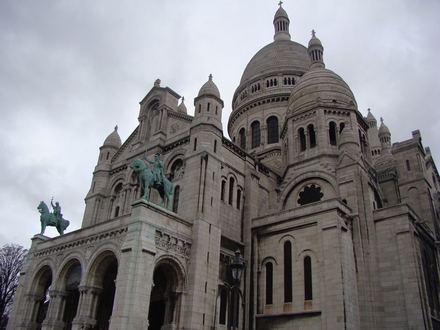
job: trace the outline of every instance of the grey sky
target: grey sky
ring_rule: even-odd
[[[146,95],[157,78],[184,97],[189,114],[193,114],[193,100],[211,73],[225,103],[223,122],[225,128],[231,109],[231,98],[246,65],[257,51],[273,40],[273,17],[278,7],[278,1],[261,0],[113,1],[104,0],[84,1],[20,1],[0,1],[0,117],[3,126],[0,132],[1,169],[0,184],[0,199],[4,205],[0,218],[0,246],[12,242],[29,247],[31,237],[40,231],[39,214],[36,207],[41,199],[49,203],[52,196],[61,204],[65,218],[72,222],[67,232],[81,227],[85,196],[89,188],[100,145],[117,124],[122,141],[136,128],[140,100]],[[289,15],[291,39],[307,46],[313,28],[324,46],[324,58],[327,68],[339,74],[350,86],[356,97],[359,109],[365,117],[369,107],[377,119],[383,117],[392,134],[392,142],[409,139],[413,130],[420,129],[424,143],[440,163],[440,147],[437,142],[440,123],[436,98],[440,92],[440,2],[435,0],[339,1],[310,0],[306,1],[286,1],[282,5]],[[46,230],[47,236],[57,236],[54,228]]]

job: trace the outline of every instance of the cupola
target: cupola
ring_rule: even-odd
[[[312,37],[308,44],[308,52],[311,64],[309,69],[320,68],[324,68],[325,66],[323,59],[323,53],[324,49],[322,45],[320,40],[316,37],[316,33],[313,29],[312,32]]]
[[[100,148],[100,154],[98,162],[98,164],[109,163],[110,163],[112,158],[120,147],[121,147],[122,143],[121,144],[121,139],[118,133],[118,126],[115,126],[114,131],[110,134],[108,135],[103,144]]]
[[[197,96],[194,100],[194,107],[195,105],[193,126],[203,123],[213,125],[222,130],[222,125],[221,121],[222,111],[224,104],[223,100],[221,100],[219,91],[216,85],[213,81],[213,77],[211,73],[208,80],[201,88]]]
[[[181,113],[187,114],[187,109],[184,103],[184,97],[182,97],[182,100],[180,104],[177,109],[178,112]]]
[[[290,40],[291,38],[289,31],[289,27],[290,21],[288,17],[287,13],[282,7],[282,3],[280,0],[279,4],[279,8],[275,14],[273,22],[275,31],[274,37],[274,41],[285,40]]]

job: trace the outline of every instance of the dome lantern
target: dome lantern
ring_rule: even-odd
[[[310,69],[317,68],[324,68],[325,66],[323,59],[323,51],[324,49],[321,42],[316,36],[316,32],[312,29],[312,37],[308,45],[308,52],[311,63]]]
[[[291,40],[291,37],[289,31],[289,27],[290,21],[286,12],[282,7],[282,1],[280,1],[279,4],[279,8],[275,14],[273,22],[275,31],[274,38],[275,41],[282,40]]]

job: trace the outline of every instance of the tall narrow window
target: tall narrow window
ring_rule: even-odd
[[[222,180],[221,185],[221,200],[224,201],[225,194],[226,182],[225,180]]]
[[[284,245],[284,302],[292,302],[292,250],[291,243],[290,241],[286,241]]]
[[[360,148],[361,146],[361,151],[364,152],[364,145],[361,131],[359,129],[358,132],[359,138]]]
[[[329,127],[329,136],[330,144],[332,145],[336,145],[336,124],[334,122],[330,122]]]
[[[179,200],[180,196],[180,186],[176,186],[174,190],[174,194],[173,201],[172,209],[174,213],[178,213]]]
[[[227,292],[225,289],[221,289],[220,294],[220,308],[219,323],[223,325],[227,324],[226,323],[227,304],[227,300],[228,296],[227,297]]]
[[[303,128],[300,128],[298,132],[299,138],[300,147],[300,151],[305,151],[306,149],[306,141],[305,132]]]
[[[115,212],[114,217],[118,217],[119,215],[120,208],[118,205],[115,210]]]
[[[232,205],[233,201],[234,182],[235,182],[234,178],[231,177],[229,181],[229,201],[228,199],[229,205]]]
[[[266,294],[265,301],[266,305],[272,304],[273,302],[273,265],[271,262],[267,262],[265,266],[266,270]]]
[[[240,141],[240,147],[243,149],[247,148],[246,147],[246,142],[245,129],[243,128],[239,131]]]
[[[239,189],[237,189],[237,194],[236,205],[237,209],[240,209],[241,205],[241,190]]]
[[[214,153],[216,153],[217,145],[217,140],[214,140]]]
[[[407,171],[410,171],[411,170],[410,161],[408,160],[406,160],[406,163]]]
[[[254,121],[251,125],[252,137],[252,148],[256,148],[260,146],[261,141],[260,130],[260,124],[258,121]]]
[[[311,258],[307,255],[304,259],[304,292],[305,300],[312,300],[313,298],[312,285],[312,277]]]
[[[197,138],[195,138],[194,141],[194,151],[196,151],[197,147]]]
[[[345,123],[340,123],[339,128],[339,134],[341,134],[345,126]]]
[[[316,139],[314,127],[311,123],[307,128],[308,128],[309,139],[310,143],[310,148],[314,148],[316,145]]]
[[[267,119],[267,137],[268,141],[267,142],[268,144],[277,143],[279,140],[278,121],[277,117],[273,116],[272,116]]]

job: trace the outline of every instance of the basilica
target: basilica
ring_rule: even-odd
[[[8,326],[10,330],[72,330],[89,329],[111,330],[312,329],[440,329],[438,245],[440,241],[439,194],[440,176],[429,149],[423,146],[420,130],[414,130],[409,141],[393,142],[389,128],[370,111],[364,115],[360,112],[354,94],[343,78],[325,66],[324,45],[313,32],[307,47],[291,40],[288,15],[280,3],[273,20],[274,40],[259,50],[247,64],[233,96],[226,134],[221,121],[224,104],[212,75],[201,87],[190,110],[178,93],[157,79],[140,103],[138,125],[124,142],[115,127],[100,147],[88,194],[81,229],[52,238],[39,234],[33,237],[27,262],[22,272]],[[149,185],[145,172],[151,172],[162,188]]]

